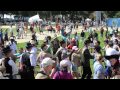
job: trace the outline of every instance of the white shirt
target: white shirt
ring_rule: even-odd
[[[18,69],[14,61],[13,60],[9,60],[8,63],[12,68],[12,73],[13,75],[18,74]]]
[[[109,60],[104,60],[105,63],[107,67],[111,67],[111,64]]]
[[[15,54],[17,52],[15,52],[17,49],[17,47],[14,41],[13,44],[10,45],[11,50],[12,48],[12,53]]]
[[[104,72],[105,72],[103,67],[97,60],[94,64],[93,68],[94,72],[94,74],[93,78],[96,79],[104,79],[105,77],[104,76]]]
[[[106,49],[106,55],[110,56],[109,55],[119,54],[120,53],[113,48],[110,47]]]
[[[30,53],[31,53],[30,56],[31,67],[32,66],[36,66],[37,58],[37,48],[35,47],[33,47]]]

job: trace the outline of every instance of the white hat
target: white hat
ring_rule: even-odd
[[[56,62],[51,59],[52,58],[47,57],[44,59],[43,60],[41,64],[42,67],[46,67],[50,65],[54,65],[52,64]]]
[[[71,66],[71,62],[68,60],[62,60],[60,63],[60,67],[70,66],[69,67]]]
[[[78,50],[78,47],[77,46],[73,46],[72,49],[72,50],[76,50],[74,51]]]
[[[119,52],[112,48],[112,49],[107,50],[106,55],[106,56],[117,55],[119,54]]]

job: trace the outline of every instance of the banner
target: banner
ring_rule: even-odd
[[[120,18],[108,18],[106,21],[108,27],[115,26],[120,27]]]

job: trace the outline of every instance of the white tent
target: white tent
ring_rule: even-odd
[[[28,21],[30,23],[37,22],[35,21],[40,21],[40,19],[39,15],[35,15],[35,16],[30,17]]]

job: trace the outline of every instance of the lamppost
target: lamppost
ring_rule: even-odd
[[[101,11],[96,11],[96,26],[99,26],[101,23]]]

